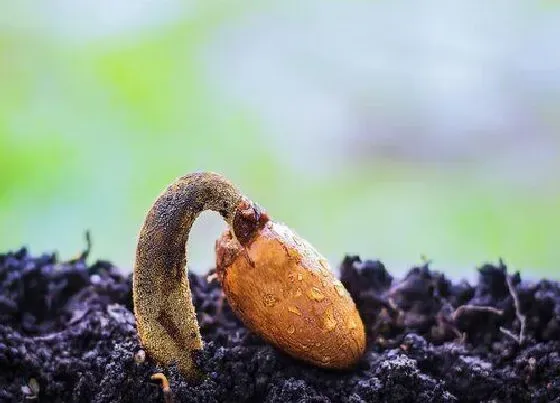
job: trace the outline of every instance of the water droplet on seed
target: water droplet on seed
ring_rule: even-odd
[[[324,356],[323,358],[322,356],[322,361],[323,363],[327,363],[330,362],[331,358],[330,356]]]
[[[300,310],[297,307],[293,306],[288,306],[287,310],[291,313],[295,314],[299,316],[301,316],[302,315]]]
[[[345,295],[345,290],[344,286],[340,283],[338,283],[334,285],[335,289],[339,295],[341,297]]]
[[[287,332],[290,334],[293,334],[295,331],[295,327],[292,325],[291,325],[287,328]]]
[[[319,262],[321,266],[321,272],[324,276],[328,276],[330,273],[330,271],[328,263],[325,259],[321,259]]]
[[[331,331],[335,328],[337,323],[335,319],[334,320],[334,315],[332,306],[329,306],[325,311],[323,317],[323,323],[324,327],[327,331]]]
[[[312,287],[309,291],[307,295],[312,299],[318,302],[321,302],[325,297],[320,290],[316,287]]]
[[[267,307],[272,307],[276,304],[277,300],[275,296],[272,294],[265,294],[263,300],[264,305]]]

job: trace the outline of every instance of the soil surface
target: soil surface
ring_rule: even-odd
[[[521,281],[519,274],[509,276],[504,263],[480,267],[478,284],[455,283],[426,266],[412,268],[403,280],[394,280],[380,262],[346,256],[341,265],[341,279],[356,301],[368,331],[368,348],[357,367],[349,372],[322,370],[299,362],[278,351],[247,330],[235,317],[222,296],[217,280],[190,274],[190,282],[206,348],[196,358],[207,377],[197,385],[184,381],[174,368],[160,368],[144,355],[137,340],[132,309],[131,276],[125,277],[109,262],[86,263],[87,253],[70,262],[58,262],[55,255],[31,256],[24,249],[0,255],[0,401],[81,402],[161,402],[165,399],[180,402],[374,402],[453,401],[538,402],[560,401],[560,288],[559,283],[545,280],[534,282]],[[169,379],[171,390],[165,397],[160,384],[149,379],[157,371],[163,371]]]

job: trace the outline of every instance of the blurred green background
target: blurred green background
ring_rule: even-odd
[[[384,260],[391,271],[400,273],[426,256],[438,268],[456,276],[469,276],[476,265],[503,257],[505,262],[529,275],[558,277],[560,221],[560,56],[560,8],[553,2],[435,2],[411,6],[408,2],[324,1],[297,2],[157,1],[5,1],[0,8],[0,251],[27,245],[36,253],[58,249],[61,258],[70,258],[84,247],[83,231],[90,228],[93,240],[93,257],[111,259],[128,271],[132,265],[137,232],[152,201],[175,177],[197,169],[223,172],[249,196],[316,246],[336,266],[346,252]],[[217,215],[205,214],[196,224],[190,246],[193,268],[201,273],[213,264],[213,241],[224,227]]]

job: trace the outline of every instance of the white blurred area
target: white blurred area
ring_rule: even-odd
[[[323,173],[362,158],[381,158],[433,163],[476,162],[482,176],[534,184],[560,171],[559,145],[560,135],[560,48],[555,38],[560,38],[560,10],[535,10],[534,4],[520,1],[482,2],[463,1],[459,2],[435,1],[412,7],[409,2],[333,2],[315,1],[304,4],[285,3],[244,16],[226,25],[214,37],[205,51],[207,79],[221,97],[248,105],[261,116],[273,148],[280,147],[294,164],[302,164]]]
[[[66,0],[47,0],[39,2],[24,0],[4,6],[4,12],[0,13],[0,28],[8,31],[25,31],[48,36],[56,41],[68,44],[78,45],[98,40],[112,37],[116,39],[128,36],[141,34],[152,29],[157,29],[181,20],[194,3],[177,0],[141,0],[137,1],[129,0],[84,0],[80,1]]]

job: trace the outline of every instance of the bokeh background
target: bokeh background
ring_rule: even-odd
[[[93,257],[114,260],[126,271],[132,267],[137,232],[152,201],[173,178],[194,170],[221,171],[270,212],[311,242],[336,266],[346,252],[383,260],[397,274],[426,258],[453,276],[468,276],[478,264],[500,258],[526,275],[560,277],[560,6],[554,1],[434,1],[423,4],[398,1],[229,2],[225,1],[47,0],[2,2],[0,14],[0,251],[27,245],[36,253],[58,250],[60,258],[69,258],[84,248],[83,230],[92,230]],[[193,268],[201,273],[213,264],[213,243],[224,226],[216,214],[204,214],[195,226],[190,246]]]

